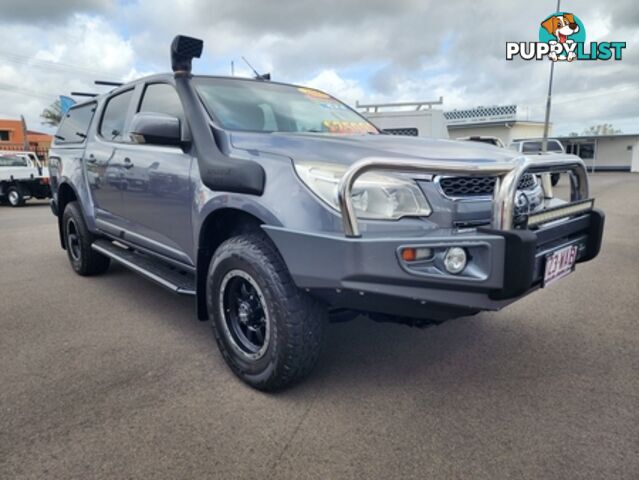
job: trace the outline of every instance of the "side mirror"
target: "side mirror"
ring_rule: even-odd
[[[130,132],[131,141],[141,144],[168,145],[181,146],[182,140],[180,120],[176,117],[157,113],[141,112],[134,115],[131,123]]]

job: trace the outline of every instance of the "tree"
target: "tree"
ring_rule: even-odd
[[[59,99],[43,110],[40,116],[43,120],[43,124],[54,126],[58,126],[61,121],[63,116],[61,107]]]
[[[619,129],[615,129],[612,124],[603,123],[605,124],[595,125],[590,127],[584,130],[583,135],[592,136],[607,135],[620,134],[623,132]]]

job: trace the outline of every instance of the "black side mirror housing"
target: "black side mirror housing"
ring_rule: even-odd
[[[143,144],[168,145],[181,146],[183,142],[181,130],[180,120],[176,117],[163,114],[146,112],[141,112],[134,115],[131,124],[130,132],[131,140],[136,143]]]

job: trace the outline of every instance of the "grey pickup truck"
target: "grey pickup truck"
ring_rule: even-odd
[[[128,83],[73,107],[62,121],[50,152],[52,211],[57,218],[62,248],[66,249],[72,267],[80,276],[104,273],[113,260],[176,293],[194,296],[199,319],[211,319],[214,335],[224,359],[239,378],[258,390],[279,389],[305,376],[316,363],[328,319],[352,313],[419,326],[500,308],[573,272],[575,264],[593,259],[600,250],[604,218],[589,195],[586,168],[578,157],[563,154],[541,158],[476,143],[388,135],[334,97],[317,90],[263,79],[191,75],[192,59],[201,56],[203,41],[179,35],[171,45],[172,74],[158,74]],[[560,171],[570,179],[570,197],[562,200],[554,194],[547,177]]]

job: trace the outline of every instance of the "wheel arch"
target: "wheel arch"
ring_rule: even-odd
[[[64,238],[62,221],[65,208],[67,204],[73,201],[77,201],[79,198],[74,188],[67,182],[62,182],[58,188],[57,196],[58,220],[58,227],[61,247],[66,250],[66,246]]]
[[[206,303],[206,279],[210,261],[217,248],[227,239],[240,234],[258,231],[262,231],[261,225],[268,224],[266,220],[253,212],[249,213],[245,210],[229,207],[218,209],[208,214],[202,223],[198,236],[196,267],[197,312],[199,320],[208,320],[208,313]]]

